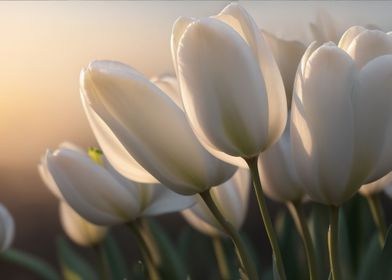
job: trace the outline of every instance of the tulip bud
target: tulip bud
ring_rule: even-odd
[[[248,202],[250,187],[250,175],[248,170],[240,168],[238,170],[232,178],[219,186],[211,188],[211,193],[214,200],[222,214],[235,228],[239,229],[242,225],[245,219],[248,207]],[[198,203],[188,209],[182,211],[182,214],[191,226],[203,233],[213,236],[222,234],[223,232],[220,225],[203,201],[198,196]]]
[[[194,204],[194,199],[190,196],[182,196],[171,191],[161,184],[148,184],[138,183],[127,179],[118,173],[107,161],[104,155],[95,149],[89,151],[93,158],[93,160],[87,153],[63,147],[53,152],[48,151],[41,163],[42,169],[48,176],[55,186],[61,193],[60,199],[64,200],[80,215],[85,219],[95,224],[104,225],[111,225],[125,223],[142,216],[157,215],[182,210]]]
[[[1,204],[0,205],[0,252],[7,250],[11,245],[14,238],[14,234],[15,228],[14,221],[11,215],[7,209]]]
[[[359,190],[359,191],[362,195],[367,196],[375,194],[383,191],[392,186],[392,172],[389,173],[383,177],[373,182],[363,185],[362,186]]]
[[[392,168],[392,119],[390,113],[392,109],[392,55],[385,55],[389,42],[388,35],[383,36],[377,31],[364,31],[355,36],[343,35],[340,46],[349,46],[346,51],[331,43],[325,44],[318,48],[313,43],[308,49],[302,59],[297,72],[294,89],[291,120],[291,134],[293,149],[293,155],[299,176],[305,190],[312,199],[325,204],[339,205],[353,195],[361,185],[375,180],[387,174]],[[373,40],[383,45],[376,50],[367,50],[366,46],[374,46]],[[354,37],[350,44],[342,41]]]
[[[268,197],[274,200],[281,202],[299,201],[302,200],[304,194],[302,186],[296,170],[294,161],[292,155],[292,151],[290,137],[290,128],[288,123],[284,133],[277,143],[276,143],[266,151],[261,154],[259,158],[259,162],[258,166],[260,175],[260,180],[263,187],[263,190]]]
[[[107,232],[107,228],[102,226],[98,226],[89,222],[83,218],[77,213],[65,202],[60,202],[60,218],[63,229],[70,239],[76,243],[81,246],[92,246],[99,243],[105,237]]]
[[[81,96],[92,127],[105,153],[114,167],[129,178],[133,179],[131,172],[125,172],[118,168],[123,164],[115,164],[114,158],[118,155],[118,163],[126,164],[134,161],[141,167],[157,179],[175,192],[186,195],[192,195],[206,190],[225,181],[232,176],[236,169],[232,166],[218,160],[203,148],[192,131],[181,108],[165,93],[156,85],[128,66],[116,62],[102,61],[97,61],[90,64],[81,74]],[[135,165],[129,164],[130,169]],[[173,97],[175,93],[169,95]]]
[[[172,36],[172,46],[173,60],[176,65],[183,103],[189,121],[195,133],[201,142],[212,154],[221,159],[240,166],[247,166],[243,158],[251,158],[257,156],[268,147],[278,140],[284,129],[287,116],[287,108],[284,87],[278,67],[270,50],[254,21],[242,7],[236,4],[230,4],[217,16],[196,20],[180,18],[174,25]]]

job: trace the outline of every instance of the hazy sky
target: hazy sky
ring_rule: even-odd
[[[29,168],[34,171],[41,154],[49,147],[54,148],[63,140],[70,140],[86,146],[94,143],[80,104],[78,85],[79,71],[93,59],[114,59],[127,63],[149,76],[172,71],[169,42],[172,23],[180,15],[199,17],[215,14],[229,2],[83,2],[0,2],[0,121],[1,149],[0,168],[4,170]],[[392,21],[390,14],[392,3],[384,2],[241,2],[256,20],[259,26],[281,36],[291,39],[298,39],[308,42],[310,38],[308,24],[315,21],[320,11],[328,11],[335,20],[337,28],[341,33],[348,25],[370,23],[375,24],[387,30],[392,30]]]

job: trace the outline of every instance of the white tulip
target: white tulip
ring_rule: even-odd
[[[298,41],[289,41],[279,38],[272,34],[266,31],[262,31],[262,33],[271,50],[279,68],[284,84],[287,102],[288,108],[290,108],[291,104],[293,87],[296,71],[299,63],[307,47],[302,43]]]
[[[93,224],[89,222],[83,218],[77,213],[65,202],[60,202],[60,220],[63,228],[65,232],[70,239],[76,243],[81,246],[92,246],[99,243],[106,235],[107,231],[107,227],[100,226]]]
[[[309,46],[301,61],[297,73],[293,97],[291,123],[291,133],[294,159],[301,182],[307,193],[312,199],[326,204],[339,205],[353,195],[361,185],[375,180],[387,174],[392,168],[392,117],[390,113],[392,109],[392,55],[385,55],[390,46],[392,51],[392,38],[382,32],[365,30],[354,36],[348,36],[348,32],[358,32],[358,28],[351,28],[342,38],[340,44],[344,50],[331,43],[327,43],[318,48],[314,43]],[[381,45],[375,49],[369,48],[376,43]]]
[[[267,196],[274,200],[282,202],[298,201],[302,200],[304,194],[302,186],[296,170],[292,152],[290,137],[290,128],[288,123],[284,133],[277,143],[276,143],[266,151],[261,154],[259,158],[259,162],[258,166],[260,175],[260,180],[263,187],[263,190]]]
[[[97,61],[91,63],[81,74],[81,93],[86,110],[90,113],[90,122],[92,126],[104,126],[112,134],[111,140],[116,139],[107,145],[102,145],[103,151],[107,154],[109,159],[116,153],[127,159],[131,168],[132,165],[128,159],[132,158],[153,176],[172,190],[181,194],[190,195],[205,191],[212,186],[220,184],[230,178],[236,169],[232,166],[218,160],[205,150],[194,135],[183,111],[172,98],[175,94],[166,94],[160,88],[133,69],[121,63],[105,61]],[[95,116],[101,122],[93,124],[91,116]],[[120,168],[116,164],[112,161],[113,167]],[[101,136],[107,132],[102,131]],[[125,159],[122,164],[127,164]]]
[[[367,196],[375,194],[383,191],[387,189],[388,188],[392,187],[392,172],[389,173],[383,177],[373,182],[363,185],[362,186],[359,190],[361,194]]]
[[[248,13],[239,4],[230,4],[221,13],[214,17],[195,20],[188,18],[179,18],[174,25],[172,36],[172,50],[173,58],[178,75],[183,103],[186,113],[194,131],[203,145],[213,154],[221,159],[240,166],[247,166],[242,158],[251,158],[255,157],[278,140],[284,129],[287,116],[287,109],[284,86],[279,70],[272,53],[255,23]]]
[[[211,188],[211,193],[215,202],[222,214],[235,228],[239,229],[242,225],[245,219],[248,207],[248,202],[250,187],[250,175],[248,169],[239,168],[238,170],[232,178],[221,185]],[[223,231],[217,220],[214,217],[204,202],[198,196],[198,203],[188,209],[182,211],[183,216],[189,223],[193,227],[203,233],[213,236],[220,235]]]
[[[14,238],[15,230],[15,226],[14,221],[11,215],[7,209],[1,204],[0,205],[0,252],[7,250],[11,245]]]
[[[67,148],[62,147],[53,152],[47,151],[41,168],[46,169],[45,173],[51,176],[56,188],[61,192],[61,197],[80,215],[85,219],[95,224],[102,225],[111,225],[125,223],[142,216],[157,215],[181,210],[191,206],[195,202],[192,196],[182,196],[177,194],[160,184],[150,184],[138,183],[127,179],[115,171],[102,154],[97,150],[90,150],[90,156],[86,153]]]

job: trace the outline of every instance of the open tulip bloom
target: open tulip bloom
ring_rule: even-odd
[[[315,43],[311,44],[304,55],[298,69],[294,88],[291,123],[291,132],[294,158],[299,176],[306,193],[314,200],[331,206],[331,221],[330,236],[333,247],[336,238],[338,206],[348,199],[364,184],[386,175],[392,168],[392,97],[392,37],[380,31],[374,30],[367,30],[361,27],[352,27],[345,32],[337,46],[330,41],[317,48]],[[335,263],[331,263],[335,280],[339,273]],[[337,256],[333,251],[332,258]]]

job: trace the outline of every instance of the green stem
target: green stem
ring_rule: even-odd
[[[256,269],[251,259],[248,255],[245,246],[244,242],[241,237],[239,233],[226,219],[219,210],[216,204],[213,199],[209,190],[199,193],[199,194],[207,206],[221,226],[224,231],[231,239],[233,243],[236,248],[237,255],[243,269],[249,280],[257,280],[258,278]]]
[[[100,279],[105,280],[109,280],[110,278],[110,274],[106,258],[105,252],[102,245],[98,245],[93,246],[93,247],[94,250],[98,260],[98,269],[100,273]]]
[[[308,265],[309,275],[309,280],[316,280],[318,279],[316,262],[315,251],[311,237],[303,211],[302,206],[300,201],[288,202],[287,206],[295,222],[298,231],[302,239],[305,250]]]
[[[230,279],[230,274],[227,263],[226,257],[224,251],[224,250],[221,239],[219,236],[214,236],[213,238],[212,236],[212,241],[215,253],[218,266],[220,274],[222,280],[226,280]]]
[[[366,196],[371,212],[374,222],[378,230],[379,237],[379,241],[382,249],[383,245],[384,246],[386,235],[387,230],[385,222],[384,213],[382,206],[380,201],[379,194],[372,194]]]
[[[147,267],[148,277],[148,279],[153,280],[158,280],[160,279],[159,274],[155,266],[153,254],[150,250],[148,245],[144,237],[141,229],[140,224],[138,221],[128,223],[128,225],[135,237],[139,247],[145,263]]]
[[[48,264],[42,260],[36,257],[24,252],[19,251],[15,249],[8,249],[0,254],[0,259],[15,264],[19,266],[27,269],[46,280],[59,280],[60,278],[57,272]]]
[[[330,223],[328,231],[328,242],[329,254],[330,268],[333,280],[340,280],[340,269],[339,265],[338,242],[338,225],[339,211],[339,207],[338,207],[331,205],[329,206],[330,214]]]
[[[285,280],[286,276],[282,258],[278,243],[276,234],[274,229],[272,223],[266,203],[261,184],[260,179],[258,168],[258,156],[253,158],[245,159],[248,165],[251,172],[253,183],[254,189],[258,203],[260,212],[264,223],[265,229],[267,233],[272,249],[274,258],[275,258],[277,271],[279,275],[279,280]]]

